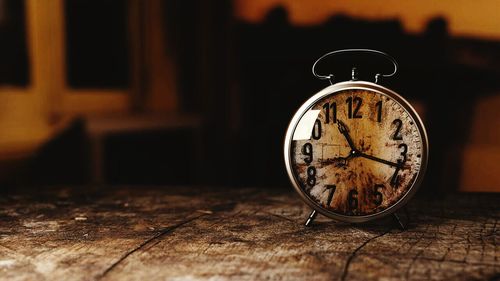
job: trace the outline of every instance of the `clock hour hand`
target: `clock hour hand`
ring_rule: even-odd
[[[400,169],[402,168],[403,163],[396,163],[382,159],[377,157],[360,152],[358,152],[357,155],[358,156],[362,157],[379,162]]]
[[[357,149],[355,147],[354,143],[351,138],[349,134],[349,131],[347,127],[341,120],[337,120],[338,127],[339,131],[346,139],[352,151],[357,151]]]

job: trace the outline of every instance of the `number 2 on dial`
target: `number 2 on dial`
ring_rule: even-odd
[[[394,125],[396,125],[396,129],[392,137],[393,140],[403,140],[403,138],[401,134],[401,131],[403,123],[400,119],[396,119],[391,123]]]

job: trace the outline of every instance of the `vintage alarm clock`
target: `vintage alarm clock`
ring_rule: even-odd
[[[392,77],[397,71],[398,65],[394,58],[380,51],[365,49],[347,49],[330,52],[322,56],[313,64],[312,71],[317,78],[330,81],[330,85],[312,96],[298,110],[293,117],[286,133],[284,148],[284,155],[287,172],[292,184],[301,197],[313,210],[306,222],[308,226],[314,219],[318,212],[334,220],[355,223],[367,222],[393,214],[408,202],[417,190],[423,179],[428,160],[428,141],[424,125],[414,108],[399,94],[379,84],[382,77]],[[316,69],[317,63],[326,57],[345,53],[367,53],[385,57],[393,63],[394,69],[391,74],[375,74],[375,83],[357,80],[356,68],[352,69],[352,80],[334,83],[332,74],[326,75],[317,74]]]

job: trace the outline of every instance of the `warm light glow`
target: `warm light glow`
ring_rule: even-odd
[[[236,0],[235,7],[237,16],[245,21],[256,22],[262,20],[270,9],[279,5],[285,6],[289,13],[289,18],[292,23],[298,25],[310,25],[319,24],[327,19],[332,15],[341,14],[364,19],[390,19],[397,18],[401,20],[405,29],[411,32],[419,32],[424,29],[428,20],[437,16],[444,16],[448,21],[449,30],[452,35],[491,38],[500,38],[500,18],[498,14],[500,2],[495,0],[479,0],[475,1],[465,0],[445,0],[441,1],[427,0],[418,0],[407,1],[395,0],[373,1],[366,0],[362,1],[355,1],[339,0],[335,1],[313,0],[304,1],[292,0]]]

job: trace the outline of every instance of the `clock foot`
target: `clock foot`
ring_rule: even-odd
[[[393,213],[392,216],[393,219],[396,224],[401,230],[405,230],[407,229],[408,221],[408,214],[405,208],[405,217],[402,216],[397,214],[398,213]]]
[[[317,211],[315,210],[313,210],[308,217],[308,218],[305,223],[305,226],[310,226],[316,217],[317,215]]]

